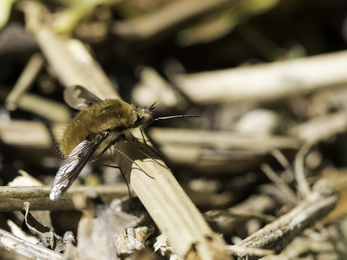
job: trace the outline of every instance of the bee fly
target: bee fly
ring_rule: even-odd
[[[117,99],[108,99],[102,100],[81,86],[76,86],[65,89],[64,98],[67,104],[73,108],[81,110],[74,118],[67,127],[63,135],[60,146],[61,152],[66,158],[59,169],[55,177],[50,194],[50,200],[54,201],[59,199],[68,189],[72,184],[94,153],[99,153],[92,162],[96,161],[109,148],[122,138],[126,132],[138,127],[142,128],[157,120],[188,117],[200,117],[193,115],[180,115],[164,117],[153,117],[152,113],[155,103],[149,108],[145,108],[136,106]],[[116,147],[114,148],[128,159],[132,160]],[[140,167],[133,161],[146,175],[153,178]]]

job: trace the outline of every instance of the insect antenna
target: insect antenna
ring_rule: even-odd
[[[154,118],[154,121],[163,120],[169,119],[180,118],[188,118],[203,117],[200,115],[174,115],[174,116],[158,117]]]

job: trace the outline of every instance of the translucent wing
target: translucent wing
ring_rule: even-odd
[[[64,92],[64,99],[67,104],[71,107],[79,110],[83,110],[87,108],[92,104],[101,102],[102,100],[93,94],[83,87],[81,86],[76,85],[76,86],[66,88]]]
[[[68,189],[72,184],[79,174],[85,165],[89,160],[101,143],[107,137],[107,132],[104,132],[97,135],[94,139],[90,141],[86,140],[82,141],[79,145],[74,148],[73,150],[65,160],[59,169],[55,177],[50,194],[50,200],[54,201],[59,199]]]

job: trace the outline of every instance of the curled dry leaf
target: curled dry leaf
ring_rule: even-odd
[[[44,246],[57,252],[64,252],[65,250],[65,244],[63,238],[53,232],[53,230],[37,221],[29,212],[29,206],[30,206],[29,202],[24,202],[24,206],[22,210],[22,214],[24,215],[24,222],[27,227],[31,233],[37,237],[42,243]]]

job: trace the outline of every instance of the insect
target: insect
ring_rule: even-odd
[[[98,154],[93,161],[96,161],[106,151],[118,141],[123,138],[125,133],[139,127],[142,128],[157,120],[188,117],[200,117],[193,115],[180,115],[164,117],[154,117],[152,113],[155,103],[150,108],[145,108],[136,106],[117,99],[108,99],[102,100],[81,86],[76,86],[65,89],[64,98],[67,104],[73,108],[81,110],[74,118],[67,127],[62,138],[60,146],[61,152],[66,158],[59,169],[55,177],[50,194],[50,200],[54,201],[59,199],[70,187],[81,171],[94,154]],[[115,147],[116,150],[130,160],[122,151]],[[152,177],[139,167],[147,176]]]

